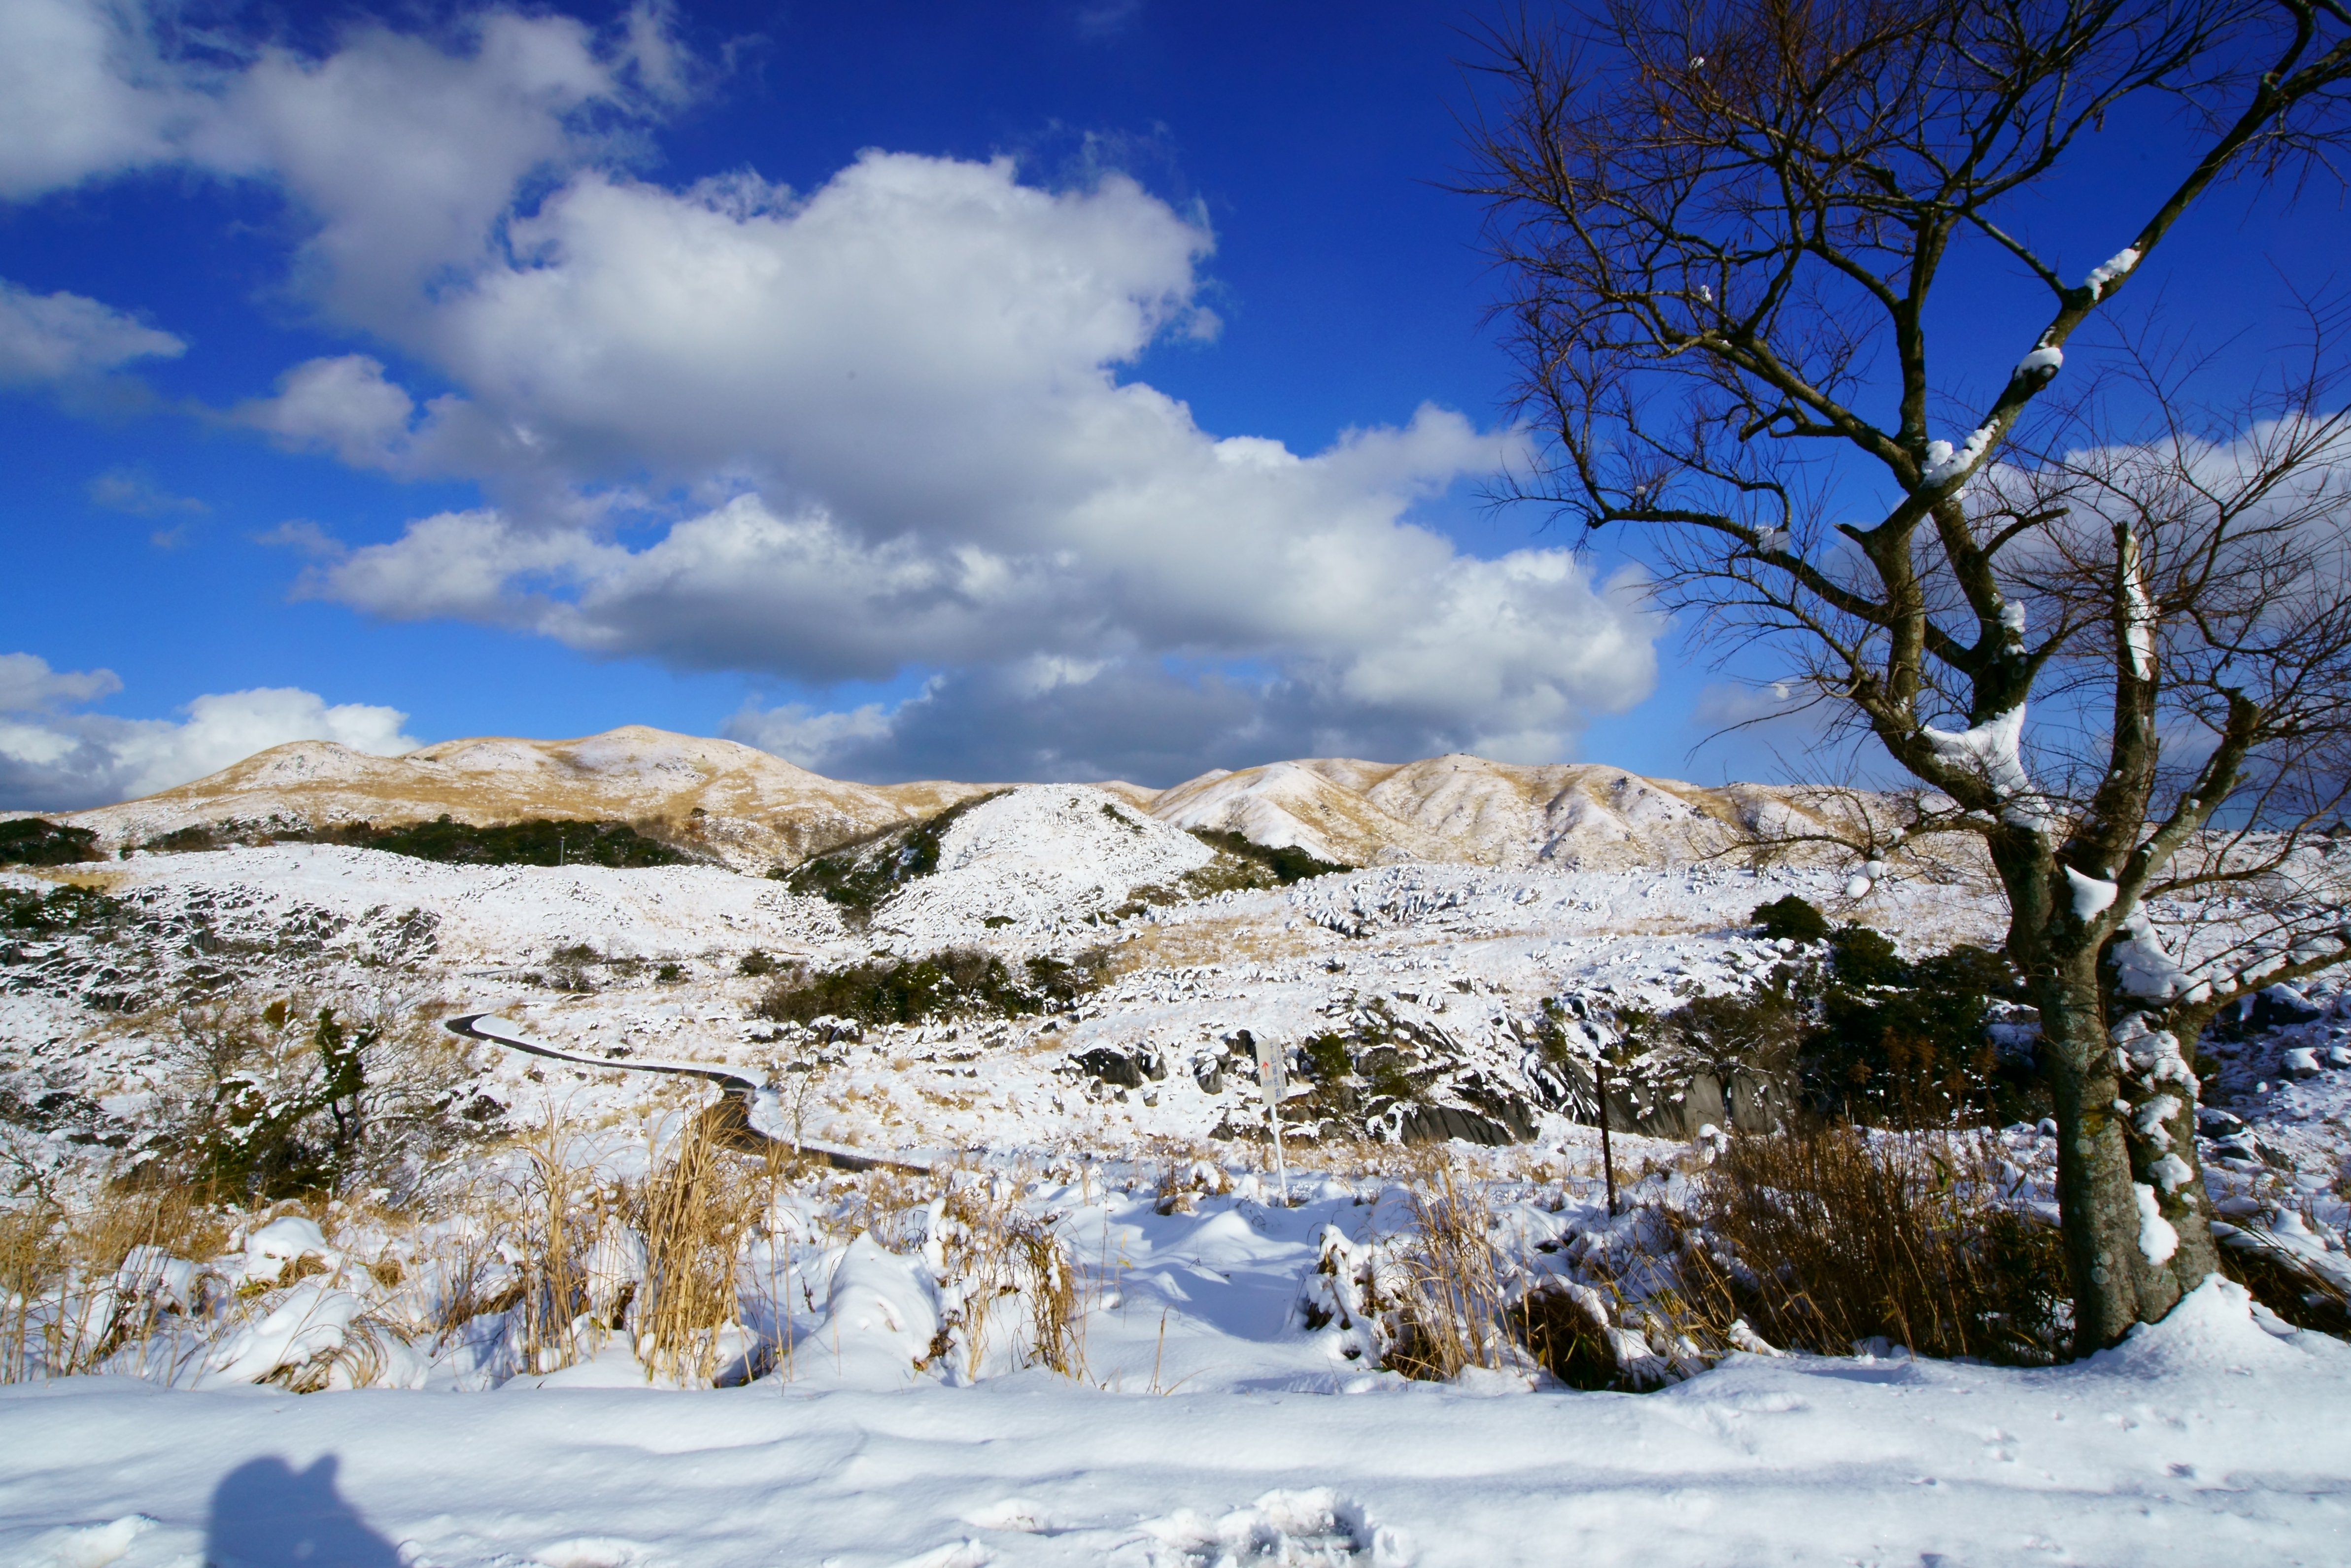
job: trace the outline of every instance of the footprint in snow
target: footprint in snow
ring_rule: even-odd
[[[1395,1528],[1374,1525],[1360,1504],[1328,1488],[1270,1490],[1252,1504],[1213,1519],[1188,1509],[1141,1523],[1140,1555],[1122,1558],[1145,1568],[1241,1568],[1255,1564],[1303,1568],[1408,1568],[1413,1557],[1407,1539]]]
[[[640,1542],[614,1537],[581,1537],[560,1542],[537,1550],[529,1560],[542,1568],[655,1568],[651,1548]]]

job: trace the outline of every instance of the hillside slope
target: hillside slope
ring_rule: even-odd
[[[371,757],[329,741],[303,741],[273,747],[208,777],[141,800],[72,813],[65,820],[97,831],[107,848],[154,839],[182,828],[232,822],[317,828],[365,820],[380,825],[450,816],[486,824],[530,818],[607,819],[650,824],[744,871],[797,862],[812,852],[908,819],[932,814],[989,787],[933,780],[882,787],[831,780],[748,746],[631,725],[589,737],[556,740],[486,737],[446,741],[396,758]]]
[[[879,786],[830,779],[746,745],[632,726],[579,739],[466,738],[440,743],[398,758],[375,758],[325,740],[275,747],[204,779],[141,800],[70,814],[66,820],[96,831],[105,849],[152,841],[178,830],[230,823],[314,829],[362,820],[385,825],[448,815],[476,824],[560,817],[632,821],[747,872],[797,863],[815,853],[938,811],[1002,786],[936,780]],[[1513,765],[1454,754],[1403,764],[1320,758],[1207,774],[1162,791],[1120,782],[1096,786],[1174,827],[1233,831],[1263,844],[1299,847],[1324,860],[1360,866],[1413,861],[1510,866],[1618,869],[1699,859],[1733,846],[1756,827],[1800,825],[1809,814],[1806,791],[1740,784],[1710,789],[1592,764]]]
[[[1711,789],[1593,764],[1513,765],[1455,753],[1399,766],[1345,759],[1311,759],[1206,775],[1164,792],[1153,802],[1152,812],[1173,825],[1237,831],[1262,843],[1297,846],[1327,860],[1362,865],[1413,859],[1508,866],[1544,863],[1581,869],[1618,869],[1698,858],[1728,849],[1759,827],[1783,831],[1809,816],[1805,791],[1738,784]]]

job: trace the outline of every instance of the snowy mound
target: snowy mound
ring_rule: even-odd
[[[448,865],[377,851],[323,845],[280,845],[178,855],[141,857],[113,871],[113,887],[141,908],[202,911],[224,937],[278,943],[291,937],[329,946],[381,946],[384,926],[426,940],[444,962],[504,964],[534,961],[556,946],[580,943],[609,955],[662,959],[707,953],[804,949],[841,938],[836,914],[820,901],[796,897],[773,882],[698,866],[637,868]]]
[[[1122,904],[1140,889],[1168,889],[1214,859],[1214,851],[1191,834],[1156,821],[1117,796],[1088,786],[1057,785],[1018,788],[957,816],[940,834],[937,870],[888,900],[876,914],[876,928],[918,940],[957,941],[1008,925],[1020,931],[1042,931]]]

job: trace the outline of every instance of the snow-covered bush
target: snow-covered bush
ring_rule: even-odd
[[[2063,1356],[2069,1327],[2064,1265],[2057,1232],[2047,1218],[2011,1198],[2025,1182],[1997,1134],[1871,1133],[1838,1126],[1728,1140],[1699,1180],[1687,1270],[1694,1290],[1723,1318],[1741,1317],[1774,1343],[1836,1354],[1877,1339],[1930,1356],[1979,1358],[2007,1364],[2044,1364]]]

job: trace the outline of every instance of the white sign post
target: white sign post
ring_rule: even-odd
[[[1261,1090],[1266,1102],[1275,1150],[1282,1205],[1288,1207],[1287,1174],[1280,1131],[1280,1103],[1286,1089],[1283,1051],[1280,1047],[1267,1040],[1252,1037],[1260,1077]]]

